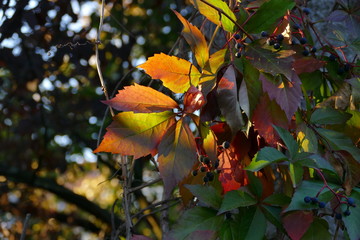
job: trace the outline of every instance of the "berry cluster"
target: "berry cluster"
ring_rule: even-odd
[[[352,207],[356,207],[354,199],[350,197],[348,198],[342,195],[338,194],[336,195],[339,200],[339,204],[337,205],[333,208],[332,208],[335,218],[339,220],[342,219],[343,214],[345,217],[350,215],[351,213],[349,208]],[[319,201],[317,197],[313,197],[308,196],[304,197],[304,203],[318,204],[319,208],[325,208],[326,204],[327,203]],[[336,209],[340,206],[340,204],[344,204],[348,207],[347,208],[343,213],[338,213],[340,212],[335,213]],[[341,198],[346,198],[346,201],[341,201]]]
[[[269,35],[266,31],[262,31],[261,34],[262,37],[267,38],[267,43],[268,45],[272,45],[276,50],[280,49],[283,39],[284,41],[284,36],[282,34],[276,35]]]
[[[239,58],[241,57],[241,53],[242,51],[245,47],[246,46],[242,43],[241,39],[241,36],[238,34],[234,34],[233,38],[234,38],[236,42],[235,45],[235,49],[238,51],[235,53],[235,57]]]

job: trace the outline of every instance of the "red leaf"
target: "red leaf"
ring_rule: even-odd
[[[271,79],[264,75],[260,73],[260,79],[263,84],[263,90],[268,93],[270,99],[275,100],[279,105],[285,112],[288,120],[290,120],[300,104],[302,98],[302,94],[300,85],[301,81],[295,73],[293,73],[294,76],[292,77],[293,81],[288,81],[287,79],[283,79],[280,74],[280,77],[270,77]]]
[[[239,129],[244,125],[244,121],[242,117],[240,109],[240,105],[238,101],[238,92],[236,82],[236,78],[234,66],[230,65],[225,72],[218,84],[217,93],[218,94],[217,99],[220,109],[221,113],[225,118],[232,131],[233,134],[236,134]]]
[[[199,91],[196,87],[192,86],[191,86],[187,92],[185,93],[184,100],[184,111],[188,113],[192,113],[197,110],[201,108],[205,103],[205,99],[201,91]]]
[[[191,85],[197,86],[200,78],[200,73],[194,65],[188,61],[184,59],[178,58],[174,56],[170,56],[163,53],[159,54],[156,54],[152,57],[151,57],[144,63],[138,66],[138,68],[141,68],[154,79],[160,79],[163,83],[164,86],[168,88],[172,91],[176,93],[183,93],[188,90]]]
[[[206,40],[204,36],[198,28],[190,23],[184,18],[183,18],[181,14],[173,10],[173,11],[177,16],[184,26],[182,33],[183,36],[192,49],[192,51],[195,55],[196,60],[199,66],[202,68],[204,67],[209,58],[209,52]]]
[[[149,87],[139,85],[135,83],[135,85],[125,87],[124,90],[120,90],[115,97],[108,101],[102,101],[118,111],[132,111],[136,113],[143,113],[160,112],[164,111],[171,110],[178,107],[178,104],[172,99],[164,94]]]
[[[164,136],[158,148],[159,154],[158,160],[159,164],[159,169],[161,177],[163,178],[165,191],[168,196],[173,189],[178,183],[182,181],[184,177],[188,174],[190,170],[195,163],[197,158],[196,145],[194,137],[188,125],[184,123],[183,118],[176,123],[172,125],[168,130]]]
[[[123,112],[118,114],[113,118],[113,122],[107,127],[107,131],[101,143],[93,152],[110,152],[115,154],[132,155],[137,158],[150,154],[155,155],[157,151],[157,147],[160,141],[169,127],[175,123],[175,114],[167,111],[168,112],[156,113],[143,113]]]
[[[243,165],[239,155],[235,154],[233,145],[229,148],[224,150],[218,157],[220,161],[219,169],[221,169],[219,176],[219,181],[221,182],[223,189],[223,194],[227,193],[226,192],[239,189],[240,187],[248,184],[248,178],[244,169],[243,171]],[[246,156],[241,156],[241,158],[246,157]]]
[[[259,103],[257,105],[253,115],[252,119],[254,123],[254,127],[263,138],[270,144],[275,145],[277,141],[276,133],[273,128],[272,125],[280,126],[286,129],[288,128],[289,122],[284,112],[276,102],[269,99],[268,95],[265,93],[260,99]]]
[[[310,226],[313,221],[313,214],[312,212],[302,211],[294,211],[284,217],[283,220],[284,227],[291,238],[293,240],[300,240],[301,238],[306,232]]]
[[[310,73],[324,66],[326,62],[324,61],[322,61],[312,57],[303,57],[296,59],[294,63],[293,64],[296,74],[306,73]]]

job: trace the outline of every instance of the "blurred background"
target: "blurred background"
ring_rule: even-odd
[[[100,1],[69,0],[0,0],[0,239],[19,239],[26,214],[31,214],[27,231],[27,239],[102,239],[108,236],[111,226],[111,215],[113,202],[121,196],[121,186],[117,177],[119,174],[117,162],[108,154],[94,155],[91,151],[96,148],[99,137],[111,120],[105,105],[100,102],[105,99],[97,74],[95,62],[95,40],[99,23]],[[105,1],[104,27],[101,34],[100,57],[102,71],[110,94],[135,81],[146,85],[150,80],[134,67],[143,62],[148,57],[156,53],[169,51],[178,37],[182,27],[171,9],[175,9],[188,18],[194,9],[181,0],[159,0],[153,1],[137,0]],[[137,161],[135,176],[138,183],[156,178],[154,168],[147,159]],[[141,201],[148,203],[159,200],[161,188],[155,185],[151,190],[147,189],[135,193],[138,206],[144,206]],[[137,226],[148,236],[156,237],[158,221],[156,215],[153,222],[147,220]],[[122,223],[123,218],[120,200],[114,209],[116,224]]]

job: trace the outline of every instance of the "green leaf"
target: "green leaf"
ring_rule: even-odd
[[[235,240],[240,239],[239,223],[238,222],[233,220],[234,219],[229,219],[224,221],[219,232],[219,235],[220,239]]]
[[[344,150],[348,152],[359,162],[360,162],[360,151],[353,143],[350,138],[346,136],[342,133],[326,129],[321,128],[317,128],[316,130],[326,141],[331,146],[332,150],[337,151]]]
[[[176,239],[180,240],[184,239],[193,232],[199,230],[212,230],[217,231],[221,227],[224,217],[220,215],[217,217],[217,211],[209,208],[201,207],[195,207],[186,211],[181,217],[178,223],[170,234]]]
[[[266,219],[276,226],[277,228],[282,230],[283,231],[284,231],[282,222],[281,221],[281,215],[282,209],[279,207],[269,206],[265,205],[261,205],[261,209]]]
[[[202,202],[213,208],[217,209],[221,207],[222,198],[219,193],[215,188],[211,186],[201,185],[185,185],[185,187],[189,189],[192,194],[196,197]]]
[[[260,198],[262,195],[263,190],[263,186],[261,180],[257,177],[255,176],[253,172],[247,172],[247,175],[249,179],[249,184],[247,186],[251,192],[251,193]]]
[[[279,207],[285,206],[291,203],[291,198],[284,194],[280,193],[274,193],[263,200],[263,203],[269,204],[273,206],[281,206]]]
[[[317,153],[318,149],[318,140],[313,130],[308,127],[304,124],[300,124],[298,128],[297,138],[303,151],[306,152]]]
[[[314,240],[319,239],[324,240],[328,240],[332,239],[332,237],[328,230],[329,228],[328,223],[326,220],[319,218],[315,218],[313,222],[311,224],[307,231],[303,236],[301,239],[302,240]]]
[[[351,195],[348,197],[352,197],[354,199],[357,206],[354,208],[355,207],[350,207],[349,209],[351,214],[348,216],[343,216],[343,221],[347,230],[349,236],[351,240],[358,240],[360,235],[360,206],[359,208],[360,202],[360,188],[354,188],[352,191]],[[346,207],[344,204],[341,206],[343,211],[347,210],[346,209]]]
[[[259,33],[262,31],[267,31],[271,32],[275,26],[275,23],[282,17],[286,14],[287,10],[291,10],[295,6],[295,2],[291,0],[271,0],[261,5],[254,15],[250,19],[245,26],[245,30],[249,33]]]
[[[230,32],[234,32],[236,19],[235,15],[226,3],[222,1],[216,0],[191,0],[191,2],[194,6],[195,8],[199,10],[199,12],[212,22],[217,25],[221,25],[225,30]]]
[[[299,148],[297,143],[294,139],[292,135],[286,130],[280,127],[273,125],[274,129],[276,130],[280,137],[283,141],[287,147],[291,158],[294,159],[297,153]]]
[[[298,164],[300,163],[294,162],[296,163],[290,163],[289,168],[289,172],[292,182],[293,187],[296,188],[296,187],[301,181],[303,177],[303,173],[304,171],[302,165]]]
[[[246,58],[242,58],[243,78],[244,84],[246,88],[247,92],[246,96],[243,96],[243,95],[239,93],[239,101],[242,108],[243,109],[245,108],[241,105],[245,102],[249,102],[249,111],[247,114],[245,110],[245,112],[248,116],[249,119],[251,119],[254,111],[261,95],[262,95],[262,88],[261,81],[259,81],[259,71],[254,67],[251,64]],[[244,100],[244,98],[248,98],[248,101]],[[235,65],[239,69],[240,66]],[[236,61],[235,64],[237,63]]]
[[[330,108],[319,108],[314,111],[311,116],[310,121],[314,124],[343,124],[348,120],[350,119],[352,115],[348,113]]]
[[[324,183],[319,181],[302,181],[301,185],[299,185],[296,189],[291,201],[290,205],[285,210],[285,212],[296,210],[305,210],[318,209],[318,205],[304,202],[304,197],[308,196],[313,197],[315,197],[321,188],[323,187]],[[327,202],[331,200],[334,196],[326,187],[321,193],[318,198],[319,198],[319,201]],[[340,186],[328,183],[330,187],[336,191]]]
[[[260,240],[264,239],[264,237],[266,230],[267,225],[265,216],[264,215],[260,209],[261,208],[255,207],[252,207],[248,208],[244,208],[240,209],[240,214],[241,220],[238,226],[239,232],[240,232],[240,236],[239,240]]]
[[[336,170],[333,167],[327,160],[320,156],[316,154],[306,153],[301,153],[298,157],[296,161],[296,163],[300,164],[302,166],[313,168],[317,168],[326,170],[336,174]]]
[[[253,205],[257,203],[257,202],[251,195],[246,192],[239,190],[232,190],[234,191],[230,191],[225,194],[224,199],[219,210],[218,214],[219,214],[235,209],[239,207],[244,207]]]
[[[164,136],[159,145],[158,150],[158,156],[159,168],[160,174],[164,182],[164,188],[166,195],[170,194],[174,187],[187,176],[190,170],[194,164],[197,158],[196,148],[196,144],[192,132],[187,124],[181,118],[177,123],[170,127]]]
[[[259,151],[253,159],[251,163],[246,167],[243,169],[248,170],[254,172],[259,170],[271,164],[272,163],[284,160],[287,160],[287,157],[283,154],[274,148],[268,147],[264,147]]]

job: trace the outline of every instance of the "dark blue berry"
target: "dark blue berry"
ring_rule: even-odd
[[[324,208],[326,205],[326,203],[324,202],[319,202],[318,204],[319,208]]]
[[[336,56],[332,54],[329,56],[329,58],[331,61],[335,61],[336,60]]]
[[[242,37],[238,34],[235,34],[234,37],[237,41],[238,40]]]
[[[198,171],[197,170],[193,170],[192,174],[193,176],[197,176],[198,175]]]
[[[241,56],[241,52],[236,52],[235,55],[236,58],[240,58]]]
[[[236,43],[235,46],[236,49],[238,49],[242,48],[243,45],[240,43]]]
[[[203,177],[203,182],[207,183],[208,181],[209,183],[209,178],[206,176]]]
[[[349,209],[348,209],[344,212],[344,216],[349,216],[351,213]]]
[[[311,12],[309,8],[305,8],[304,7],[303,12],[308,15],[309,13],[310,15],[310,11]]]
[[[310,51],[310,52],[314,53],[318,50],[317,49],[316,47],[312,47]]]
[[[262,31],[261,34],[262,37],[268,37],[269,35],[266,31]]]
[[[224,141],[222,145],[222,146],[224,149],[228,149],[230,147],[230,143],[228,141]]]
[[[342,219],[342,214],[340,213],[336,213],[335,216],[335,218],[339,220]]]
[[[273,49],[280,49],[280,44],[279,43],[275,43],[273,47],[275,48]]]
[[[306,203],[310,203],[311,201],[311,197],[307,196],[305,197],[304,198],[304,202]]]
[[[219,160],[216,160],[214,164],[214,168],[218,168],[219,166]]]
[[[349,197],[347,200],[348,204],[353,205],[355,204],[355,200],[353,198]]]
[[[204,158],[204,162],[206,165],[210,164],[210,159],[207,157]]]
[[[313,204],[317,204],[319,202],[318,199],[319,198],[314,197],[310,199],[312,200],[311,201]]]
[[[299,40],[301,44],[306,44],[307,43],[307,39],[303,37],[304,38],[302,38]]]
[[[207,171],[206,176],[209,180],[210,181],[212,181],[214,178],[214,173],[212,172],[208,172]]]
[[[272,39],[268,39],[267,42],[268,45],[274,45],[275,41]]]
[[[298,30],[302,27],[298,24],[294,24],[293,27],[295,30]]]
[[[280,35],[277,35],[276,39],[278,39],[276,40],[280,42],[284,40],[284,36],[282,34],[278,34]]]
[[[206,167],[200,167],[200,171],[203,172],[207,171],[206,170]]]
[[[225,217],[226,215],[226,219],[231,219],[231,215],[232,216],[230,212],[226,212]]]
[[[347,62],[344,66],[344,70],[347,71],[349,71],[351,67],[352,66],[348,63]]]
[[[301,53],[305,56],[308,56],[309,55],[309,51],[307,50],[305,50]]]

